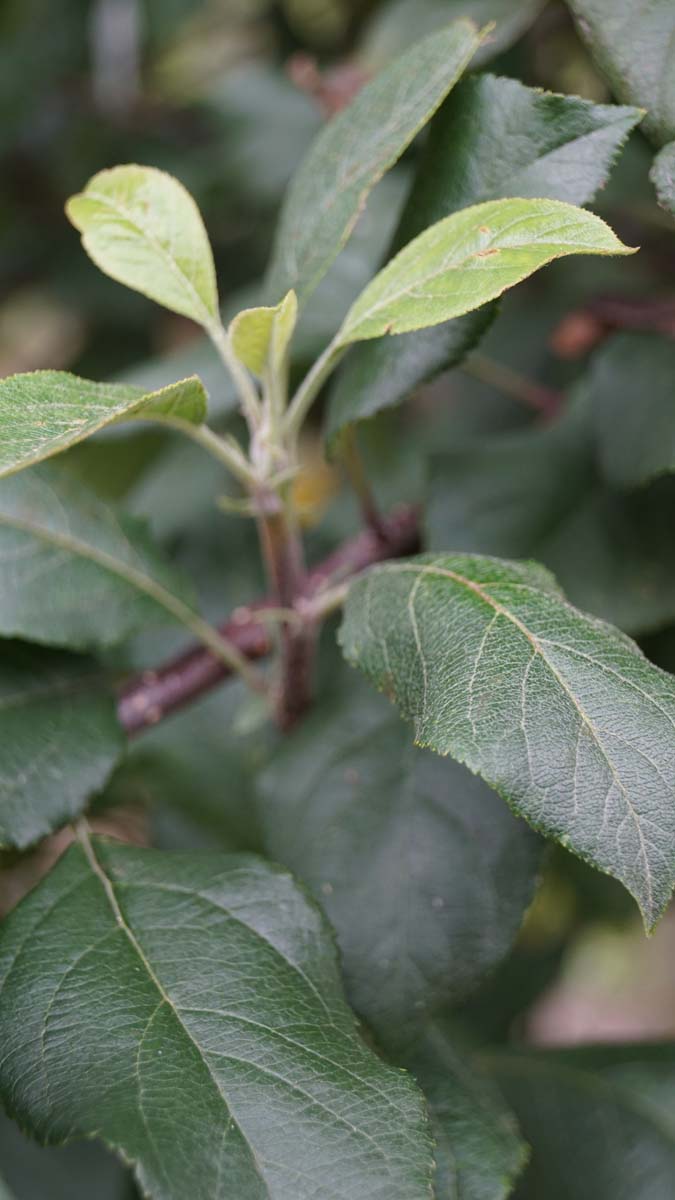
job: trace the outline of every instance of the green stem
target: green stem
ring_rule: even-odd
[[[228,333],[220,323],[214,324],[207,327],[207,331],[221,359],[231,376],[240,398],[243,413],[252,431],[256,428],[260,420],[262,412],[258,393],[245,367],[241,364],[232,350]]]
[[[162,423],[175,429],[198,444],[222,464],[248,489],[257,483],[256,477],[243,451],[233,438],[224,439],[209,427],[205,425],[196,425],[178,418],[163,418]]]
[[[324,384],[348,348],[339,343],[339,333],[329,344],[314,364],[299,387],[287,411],[285,421],[285,430],[292,437],[296,437],[313,403]]]

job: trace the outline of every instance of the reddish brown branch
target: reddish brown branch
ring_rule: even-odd
[[[118,718],[129,737],[136,736],[215,687],[232,673],[204,647],[196,646],[155,670],[147,671],[129,681],[121,691],[118,703]],[[409,507],[400,507],[382,519],[380,533],[368,529],[344,543],[320,564],[308,573],[305,590],[305,599],[316,597],[326,586],[338,584],[377,562],[414,553],[419,547],[418,511]],[[219,629],[248,658],[257,659],[267,654],[271,647],[269,624],[264,619],[264,610],[275,607],[273,600],[263,599],[236,610]]]

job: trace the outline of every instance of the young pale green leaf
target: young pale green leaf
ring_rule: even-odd
[[[521,816],[595,866],[619,879],[637,900],[649,928],[662,916],[675,883],[675,812],[672,801],[675,778],[675,679],[650,664],[635,644],[617,630],[573,608],[564,599],[551,575],[537,564],[508,562],[482,556],[439,554],[374,568],[351,586],[340,637],[346,657],[393,699],[405,717],[414,723],[416,743],[464,762],[498,791]]]
[[[428,548],[441,550],[449,545],[458,550],[514,558],[535,558],[554,572],[572,602],[634,635],[654,631],[675,620],[675,560],[671,552],[675,512],[675,478],[669,476],[630,494],[619,492],[602,478],[593,418],[591,389],[585,379],[562,417],[551,426],[461,442],[432,460],[431,489],[427,516]]]
[[[245,310],[237,315],[230,325],[229,332],[232,349],[242,363],[257,376],[262,377],[266,371],[279,372],[285,360],[296,323],[298,307],[296,294],[291,290],[278,305],[271,307],[261,307]]]
[[[616,95],[622,100],[638,104],[647,110],[644,127],[660,146],[675,137],[675,7],[671,0],[643,0],[640,4],[633,0],[567,0],[579,30]]]
[[[494,1082],[475,1060],[458,1047],[457,1040],[439,1023],[430,1023],[425,1034],[405,1057],[406,1065],[421,1086],[428,1105],[435,1142],[436,1173],[434,1179],[434,1200],[507,1200],[529,1157],[529,1149],[520,1134],[514,1115],[507,1107]]]
[[[124,165],[100,172],[91,179],[82,193],[72,197],[66,207],[67,216],[82,236],[82,244],[92,260],[105,274],[173,311],[187,317],[209,329],[219,325],[218,297],[213,259],[207,233],[194,200],[178,180],[156,168],[133,165]]]
[[[634,249],[625,246],[598,216],[559,201],[515,198],[489,201],[450,215],[413,240],[377,275],[349,311],[338,336],[338,345],[347,346],[352,342],[429,327],[476,309],[555,259],[572,254],[632,254]]]
[[[227,1196],[242,1200],[386,1200],[429,1200],[432,1152],[421,1096],[408,1076],[384,1064],[361,1041],[343,998],[333,940],[319,913],[287,874],[255,858],[206,853],[166,853],[126,847],[83,835],[52,872],[7,919],[0,934],[0,1093],[7,1110],[38,1138],[55,1143],[78,1136],[99,1136],[132,1163],[142,1191],[154,1200],[210,1200]]]
[[[188,623],[194,614],[192,589],[151,540],[143,523],[120,514],[65,472],[48,463],[0,483],[0,559],[4,565],[0,579],[0,636],[15,636],[73,649],[87,649],[114,645],[146,625],[168,620]]]
[[[3,644],[0,667],[0,845],[23,848],[80,814],[92,794],[102,788],[126,744],[116,718],[114,698],[102,679],[100,668],[88,660],[50,650],[37,650],[25,644],[8,642]]]
[[[545,197],[578,205],[588,204],[606,181],[612,165],[631,129],[644,115],[636,108],[594,104],[576,97],[558,95],[527,87],[515,80],[487,75],[472,75],[461,81],[432,121],[419,169],[393,242],[396,252],[432,224],[474,203],[511,196]],[[352,348],[331,395],[327,433],[330,438],[350,421],[366,418],[408,396],[415,387],[459,362],[482,336],[496,313],[493,305],[433,329],[360,344]]]
[[[485,1056],[484,1064],[515,1111],[533,1155],[515,1195],[521,1200],[568,1200],[664,1200],[675,1198],[675,1131],[672,1098],[675,1079],[675,1058],[672,1044],[662,1043],[658,1046],[590,1047],[572,1051],[513,1053]]]
[[[63,451],[114,423],[132,418],[168,423],[183,422],[200,425],[206,417],[207,397],[201,381],[195,376],[149,393],[129,385],[110,383],[96,383],[59,371],[43,370],[0,379],[0,476],[8,475]]]
[[[260,781],[262,818],[267,850],[307,883],[321,903],[337,933],[350,1001],[387,1049],[410,1036],[440,1004],[460,1002],[509,950],[533,894],[542,844],[482,782],[457,763],[417,750],[407,742],[397,713],[351,672],[335,698],[336,672],[331,673],[331,697],[275,754]]]
[[[293,287],[302,306],[347,241],[373,187],[402,154],[451,89],[480,44],[482,36],[471,21],[461,20],[415,44],[364,88],[350,106],[327,124],[313,145],[290,186],[282,212],[265,292],[274,304]]]
[[[675,341],[651,334],[622,334],[611,339],[594,357],[585,385],[591,403],[603,470],[610,483],[619,487],[636,487],[662,474],[675,472]]]
[[[650,177],[655,187],[659,204],[675,218],[675,139],[662,149],[655,159],[650,173]]]

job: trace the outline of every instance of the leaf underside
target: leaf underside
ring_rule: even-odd
[[[492,785],[530,824],[620,880],[638,901],[648,928],[653,926],[665,909],[675,882],[675,680],[649,663],[627,636],[567,605],[550,574],[535,564],[506,562],[477,555],[429,555],[374,569],[351,586],[340,637],[346,657],[393,699],[405,717],[413,722],[417,744],[460,759]]]

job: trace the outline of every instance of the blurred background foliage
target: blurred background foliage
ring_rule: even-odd
[[[343,106],[372,72],[421,34],[461,14],[498,22],[480,65],[538,87],[610,103],[611,99],[562,3],[539,0],[3,0],[0,15],[0,374],[51,366],[92,377],[164,382],[196,367],[209,385],[216,422],[230,420],[231,396],[196,328],[104,278],[88,260],[63,213],[64,200],[102,167],[134,161],[160,166],[178,176],[196,196],[212,239],[225,311],[232,312],[252,299],[268,255],[284,187],[323,121]],[[514,459],[500,459],[509,479],[520,473],[517,432],[534,435],[528,505],[544,510],[548,494],[536,474],[564,471],[548,429],[552,413],[585,388],[592,354],[608,336],[672,337],[675,331],[673,223],[657,205],[648,176],[653,152],[638,129],[594,206],[628,243],[643,247],[631,261],[575,258],[555,264],[507,297],[476,358],[442,376],[397,412],[364,424],[359,437],[382,505],[421,499],[426,493],[429,460],[440,453],[472,455],[478,509],[490,506],[490,454],[514,445]],[[456,1017],[479,1043],[522,1038],[543,1044],[675,1035],[675,921],[667,916],[653,940],[645,942],[633,905],[621,888],[557,849],[547,859],[544,884],[511,958]],[[255,776],[265,752],[258,717],[233,686],[153,733],[134,750],[102,803],[137,801],[156,816],[154,838],[162,843],[261,849],[255,813]],[[214,510],[212,496],[228,486],[193,447],[141,430],[80,448],[68,455],[68,466],[100,492],[150,520],[155,533],[198,581],[206,614],[216,618],[255,595],[263,584],[249,525]],[[595,610],[605,612],[608,595],[625,597],[626,624],[660,665],[675,669],[675,498],[671,478],[647,489],[639,503],[607,492],[594,460],[551,521],[570,525],[569,543],[560,572],[571,595],[596,598]],[[376,190],[354,237],[317,293],[299,331],[295,369],[300,370],[328,339],[349,303],[375,269],[391,239],[418,153],[417,145]],[[128,1177],[94,1147],[38,1152],[6,1121],[0,1124],[0,1171],[18,1200],[132,1196]],[[305,469],[296,489],[313,556],[357,528],[356,503],[340,489],[340,469],[323,460],[319,424],[306,438]],[[181,641],[158,633],[132,645],[126,666],[150,664]],[[463,535],[461,502],[450,525],[458,549]],[[660,601],[642,612],[639,598],[651,588]],[[665,534],[651,539],[655,506]],[[487,491],[481,498],[480,479],[487,454]],[[2,887],[12,894],[12,868]]]

